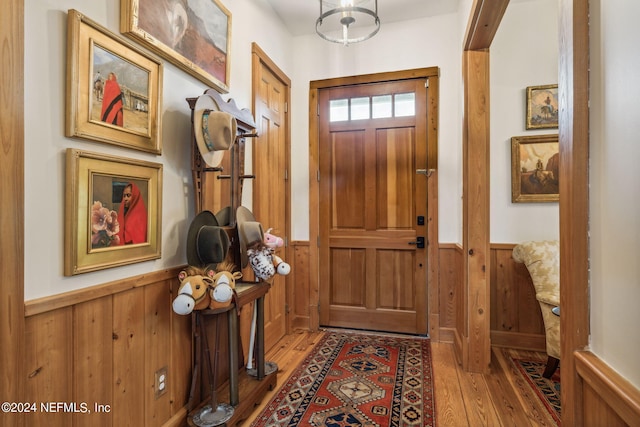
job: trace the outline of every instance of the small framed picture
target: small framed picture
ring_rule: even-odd
[[[93,140],[157,154],[161,154],[161,109],[163,65],[160,59],[143,51],[99,25],[72,8],[68,13],[66,121],[66,136]]]
[[[526,130],[537,129],[558,129],[558,84],[554,85],[532,86],[526,88]]]
[[[512,202],[516,203],[531,202],[552,202],[559,201],[559,142],[558,135],[540,135],[538,136],[520,136],[511,138],[512,168]]]
[[[135,160],[67,148],[66,157],[66,175],[64,273],[67,276],[160,258],[161,248],[162,164]]]
[[[220,93],[229,93],[231,22],[231,12],[218,0],[161,1],[153,0],[120,0],[121,15],[120,26],[121,33],[135,40]]]

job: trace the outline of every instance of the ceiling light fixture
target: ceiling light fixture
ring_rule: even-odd
[[[319,36],[326,40],[347,46],[352,43],[360,42],[368,39],[372,37],[379,31],[380,25],[380,21],[378,15],[378,9],[377,0],[319,0],[320,6],[320,15],[316,22],[316,31]],[[373,3],[373,8],[364,6]]]

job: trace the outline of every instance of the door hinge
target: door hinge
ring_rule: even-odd
[[[285,304],[285,314],[289,314],[290,313],[290,309],[288,304]]]
[[[317,181],[320,182],[320,173],[318,169],[317,172]]]
[[[429,81],[428,78],[425,82],[425,88],[429,88]]]
[[[317,247],[320,248],[320,238],[321,237],[317,236]]]
[[[288,113],[288,102],[285,102],[284,105],[284,112],[287,113]]]
[[[320,116],[320,107],[318,102],[317,105],[317,116]]]
[[[284,247],[288,247],[289,245],[288,241],[288,237],[286,235],[283,240],[284,240]]]
[[[288,171],[289,170],[285,169],[284,174],[284,180],[287,181],[288,179]]]

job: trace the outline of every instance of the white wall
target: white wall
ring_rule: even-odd
[[[637,19],[640,14],[640,3],[623,0],[596,0],[590,2],[591,11],[590,106],[590,253],[591,347],[592,351],[636,386],[640,388],[640,333],[638,327],[640,323],[640,264],[637,257],[640,252],[640,187],[637,176],[638,162],[640,158],[640,111],[637,104],[640,97],[640,86],[637,79],[637,71],[640,67],[640,52],[636,42],[640,37]]]
[[[525,130],[526,110],[526,87],[558,83],[558,0],[511,1],[510,2],[490,49],[491,157],[490,165],[491,197],[490,242],[513,243],[528,240],[558,239],[559,233],[559,203],[511,203],[511,137],[558,133],[557,129]]]
[[[64,137],[66,60],[66,21],[68,9],[76,9],[112,32],[119,34],[120,2],[112,0],[30,0],[25,2],[25,272],[25,300],[34,299],[179,265],[186,264],[186,234],[194,212],[190,160],[190,110],[185,98],[199,96],[206,88],[202,83],[165,61],[163,90],[162,121],[163,154],[159,156],[100,143]],[[68,147],[161,163],[163,167],[162,259],[68,277],[63,276],[65,173],[64,152]],[[277,16],[259,0],[235,0],[224,2],[232,14],[230,94],[224,97],[233,97],[241,107],[251,108],[251,42],[257,40],[265,51],[287,72],[292,69],[291,37],[283,28]]]
[[[338,77],[436,66],[440,68],[439,173],[439,236],[441,242],[461,242],[461,234],[461,107],[461,49],[462,43],[458,14],[449,14],[397,23],[383,24],[378,34],[368,41],[346,47],[322,40],[316,34],[296,37],[294,41],[295,63],[292,77],[292,204],[294,208],[292,235],[294,240],[307,240],[309,236],[309,201],[308,197],[309,169],[308,95],[310,81]]]

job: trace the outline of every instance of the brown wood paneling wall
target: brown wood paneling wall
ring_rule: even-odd
[[[27,349],[25,363],[26,394],[29,401],[75,403],[77,412],[46,413],[40,410],[29,416],[28,425],[68,426],[73,425],[112,426],[135,425],[154,426],[180,424],[186,419],[186,406],[191,380],[191,362],[192,350],[191,317],[175,315],[171,309],[172,297],[178,286],[177,268],[128,279],[135,287],[123,287],[117,282],[38,300],[26,302],[25,336]],[[154,380],[156,371],[164,367],[168,367],[167,392],[156,398]],[[106,412],[96,412],[95,404],[104,405]],[[90,412],[85,414],[83,403]]]
[[[288,295],[287,299],[290,305],[288,308],[290,330],[300,329],[311,330],[311,322],[310,315],[313,311],[317,316],[318,310],[318,305],[311,306],[310,289],[310,274],[309,267],[310,247],[309,242],[303,241],[291,241],[293,260],[288,261],[292,267],[290,275]]]
[[[491,345],[540,351],[545,351],[544,327],[539,305],[535,298],[533,286],[526,267],[513,261],[511,255],[514,244],[492,244],[490,250],[491,264],[490,275],[491,303],[490,307],[491,325]],[[460,338],[464,323],[462,265],[464,261],[461,247],[454,244],[441,244],[439,252],[440,268],[439,288],[440,294],[439,304],[440,320],[440,341],[457,342]]]
[[[631,384],[624,378],[591,352],[587,351],[579,351],[574,353],[574,357],[578,381],[580,385],[579,393],[582,397],[582,404],[575,406],[583,410],[581,417],[584,421],[584,427],[594,427],[605,426],[609,427],[640,426],[640,390]]]

